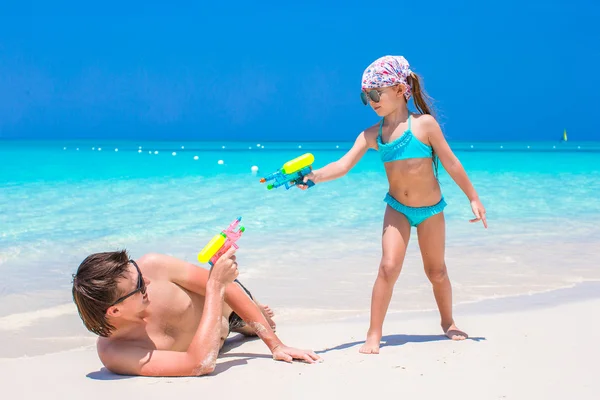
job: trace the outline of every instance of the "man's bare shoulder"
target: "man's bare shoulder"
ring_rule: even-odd
[[[97,350],[98,354],[101,358],[106,357],[110,358],[115,356],[119,354],[119,352],[132,348],[136,348],[137,349],[147,347],[149,351],[151,349],[147,346],[145,346],[143,342],[135,340],[129,339],[125,339],[105,337],[100,337],[97,341]]]
[[[107,369],[116,374],[125,375],[160,376],[194,376],[208,374],[214,371],[215,361],[205,364],[199,361],[197,357],[185,351],[158,350],[150,341],[110,338],[103,338],[97,343],[98,355],[102,363]]]
[[[100,337],[97,342],[97,350],[98,356],[105,367],[114,373],[127,374],[131,372],[131,365],[132,355],[142,363],[145,358],[153,349],[143,342],[129,339],[108,338]]]
[[[142,272],[145,276],[151,277],[156,280],[157,279],[168,279],[168,275],[166,270],[165,265],[169,256],[164,255],[159,253],[146,253],[136,261]]]

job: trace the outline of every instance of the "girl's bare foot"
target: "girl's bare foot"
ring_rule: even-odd
[[[461,341],[459,340],[464,340],[468,338],[468,334],[458,329],[454,323],[451,323],[446,329],[443,324],[442,326],[443,330],[446,336],[451,339],[454,340]]]
[[[367,334],[367,338],[365,343],[359,350],[360,353],[367,354],[379,354],[380,346],[381,334]]]

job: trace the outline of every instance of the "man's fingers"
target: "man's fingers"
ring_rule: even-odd
[[[231,258],[235,253],[236,252],[236,248],[233,246],[231,246],[223,255],[227,257],[227,258]]]
[[[292,363],[293,359],[293,357],[289,355],[284,353],[282,357],[279,358],[279,360],[284,361],[290,363]]]
[[[315,362],[309,354],[304,354],[303,356],[303,360],[308,363],[311,364],[313,364]]]

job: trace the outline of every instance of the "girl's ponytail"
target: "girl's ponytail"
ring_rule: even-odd
[[[412,71],[407,78],[407,82],[410,86],[412,91],[413,101],[418,111],[422,114],[427,114],[431,115],[435,117],[431,99],[427,93],[423,89],[419,76]],[[439,160],[436,154],[432,151],[432,155],[435,175],[437,179],[438,173],[438,168]]]

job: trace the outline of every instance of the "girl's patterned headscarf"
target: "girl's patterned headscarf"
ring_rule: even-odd
[[[370,89],[394,86],[400,84],[405,85],[407,89],[404,95],[408,102],[412,94],[411,88],[407,81],[408,76],[412,74],[408,61],[403,56],[384,56],[375,61],[365,69],[362,78],[362,89]]]

